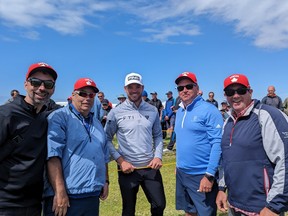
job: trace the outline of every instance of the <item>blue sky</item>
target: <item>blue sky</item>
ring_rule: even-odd
[[[0,7],[0,56],[1,79],[0,104],[4,103],[9,98],[11,89],[18,89],[20,93],[25,94],[23,86],[25,75],[30,64],[37,62],[47,62],[59,73],[55,92],[52,98],[56,101],[64,101],[72,93],[74,82],[81,77],[87,77],[92,78],[110,101],[117,104],[117,96],[124,92],[123,88],[125,75],[131,72],[136,72],[142,74],[145,87],[148,93],[154,91],[158,92],[158,98],[165,100],[167,91],[172,90],[177,97],[174,81],[181,72],[190,71],[196,74],[200,88],[204,92],[203,96],[206,100],[209,91],[214,91],[216,100],[220,103],[223,99],[223,80],[228,76],[234,73],[242,73],[248,76],[251,85],[254,91],[253,97],[260,99],[266,95],[268,86],[273,84],[276,88],[276,93],[284,100],[288,95],[287,75],[288,57],[288,0],[264,0],[260,1],[254,0],[161,0],[157,1],[139,0],[107,0],[103,1],[85,0],[2,0]]]

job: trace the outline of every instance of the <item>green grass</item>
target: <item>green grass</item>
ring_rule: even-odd
[[[163,154],[163,166],[160,170],[162,175],[165,192],[166,198],[166,206],[164,214],[166,216],[183,216],[185,212],[175,210],[175,152]],[[105,201],[101,201],[100,206],[100,216],[120,216],[122,211],[122,201],[119,187],[118,182],[118,178],[116,162],[113,161],[109,163],[109,174],[110,178],[109,195]],[[136,212],[136,216],[146,216],[150,215],[150,205],[147,200],[144,193],[140,187],[137,197]],[[228,214],[218,214],[220,216],[224,216]]]
[[[185,215],[183,211],[179,211],[175,210],[175,150],[174,152],[163,154],[163,166],[160,170],[162,175],[165,192],[166,198],[166,207],[164,213],[165,216],[183,216]],[[122,201],[119,187],[118,182],[118,178],[116,162],[113,161],[109,163],[109,174],[110,178],[109,195],[105,201],[101,201],[100,206],[100,216],[120,216],[122,211]],[[150,216],[150,205],[147,200],[144,193],[140,187],[137,197],[136,212],[135,216]],[[229,214],[218,212],[217,216],[226,216]],[[169,140],[165,140],[165,147],[167,144]],[[285,215],[288,216],[287,212]]]

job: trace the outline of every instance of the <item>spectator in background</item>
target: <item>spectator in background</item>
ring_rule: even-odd
[[[104,111],[102,107],[102,102],[105,98],[104,92],[100,91],[99,91],[97,95],[97,97],[98,98],[94,99],[94,105],[91,110],[92,113],[93,111],[95,116],[96,114],[97,119],[101,122],[103,118],[105,112]],[[111,109],[112,107],[112,103],[107,99],[109,101],[109,105]]]
[[[176,210],[185,210],[186,216],[216,216],[217,211],[217,207],[215,202],[218,190],[218,185],[216,179],[221,153],[221,135],[223,122],[222,117],[218,109],[213,105],[204,101],[204,99],[198,93],[199,87],[195,74],[188,72],[184,72],[178,76],[175,81],[179,96],[182,102],[176,114],[176,121],[175,126],[177,147],[176,162]]]
[[[104,127],[106,123],[107,116],[111,109],[112,109],[109,105],[109,101],[107,99],[103,99],[101,105],[102,103],[103,115],[101,122],[102,126]]]
[[[275,90],[276,91],[274,86],[269,86],[267,90],[268,92],[267,96],[264,97],[261,102],[264,104],[266,104],[277,108],[283,111],[282,101],[280,97],[275,94]]]
[[[227,112],[229,111],[229,107],[227,101],[223,101],[221,104],[221,111],[220,109],[224,122],[229,116]]]
[[[10,103],[19,95],[19,91],[15,89],[13,89],[13,91],[12,89],[10,93],[11,97],[11,98],[6,101],[8,102],[5,102],[5,104]]]
[[[77,215],[94,216],[99,216],[99,198],[103,200],[107,198],[109,181],[108,178],[108,168],[107,164],[110,158],[105,132],[100,122],[94,116],[91,110],[94,104],[94,99],[98,90],[94,81],[88,78],[81,78],[75,82],[70,104],[52,113],[48,118],[48,155],[47,170],[50,184],[47,182],[45,189],[44,215],[47,216],[73,216]]]
[[[220,211],[224,212],[228,211],[226,187],[228,191],[229,215],[237,216],[248,215],[263,216],[284,215],[284,212],[288,210],[288,189],[287,185],[288,179],[288,141],[287,137],[288,121],[288,117],[283,113],[271,106],[261,104],[259,100],[252,99],[252,95],[253,91],[246,76],[241,74],[234,74],[224,79],[224,92],[228,102],[232,108],[228,118],[224,125],[221,145],[222,149],[222,163],[220,171],[223,170],[224,176],[220,172],[219,189],[216,202]]]
[[[117,99],[118,99],[119,102],[116,106],[116,107],[121,104],[126,100],[126,96],[124,94],[120,94]]]
[[[149,102],[149,103],[157,108],[159,115],[159,116],[161,115],[161,111],[163,108],[162,102],[157,98],[157,92],[153,91],[155,92],[150,93],[152,97],[152,98]]]
[[[9,216],[21,216],[25,215],[34,216],[41,216],[41,207],[43,188],[43,183],[44,166],[46,161],[47,151],[47,116],[54,110],[59,107],[49,98],[53,95],[55,88],[55,84],[57,77],[56,71],[48,64],[42,62],[31,65],[28,70],[24,84],[26,92],[26,96],[19,95],[10,103],[0,106],[0,121],[1,125],[0,134],[0,215]]]
[[[170,132],[170,141],[168,142],[174,143],[175,141],[175,134],[174,130],[175,120],[175,113],[173,109],[175,105],[175,98],[174,100],[172,91],[168,91],[166,94],[167,98],[165,105],[165,115],[164,119],[166,123],[167,131],[168,135]],[[165,150],[164,148],[164,152],[168,152],[173,150],[171,149],[166,148]]]
[[[144,89],[142,93],[142,98],[145,102],[149,102],[151,100],[148,98],[148,94]]]
[[[199,89],[198,94],[198,95],[203,96],[203,91]]]
[[[211,103],[216,106],[217,110],[218,108],[218,103],[214,98],[214,92],[209,92],[208,97],[209,97],[206,101]]]
[[[287,97],[284,101],[283,105],[283,109],[284,113],[288,116],[288,99]]]
[[[118,178],[122,199],[122,215],[129,216],[135,215],[135,211],[137,195],[140,186],[141,186],[150,204],[151,216],[162,216],[166,205],[166,202],[161,174],[159,169],[162,167],[162,154],[163,144],[161,127],[158,112],[156,108],[142,99],[141,95],[144,88],[141,75],[136,73],[131,73],[126,75],[124,88],[128,97],[122,105],[112,109],[108,115],[105,129],[111,154],[117,162],[119,167]],[[117,151],[112,142],[115,133],[117,137],[119,147]]]
[[[171,151],[172,151],[176,142],[176,134],[175,132],[170,135],[174,137],[171,137],[169,142],[167,146],[167,150],[165,149],[164,148],[164,152]],[[172,108],[174,113],[175,113],[175,118],[173,128],[175,127],[176,117],[176,113],[180,106],[181,100],[182,99],[178,96],[176,99],[175,104]]]

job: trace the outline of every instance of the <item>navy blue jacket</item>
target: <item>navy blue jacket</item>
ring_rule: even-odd
[[[228,197],[229,203],[233,206],[246,211],[259,213],[265,206],[277,213],[288,211],[288,129],[287,116],[276,108],[263,104],[259,111],[260,102],[255,99],[254,105],[248,109],[244,115],[236,120],[231,116],[226,121],[223,128],[223,134],[221,146],[222,148],[222,156],[225,180],[226,185],[228,189]]]

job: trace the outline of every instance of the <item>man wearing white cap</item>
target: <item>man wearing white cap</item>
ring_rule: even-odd
[[[44,208],[44,216],[64,215],[71,216],[77,215],[94,216],[99,214],[99,198],[105,200],[108,195],[108,183],[109,185],[107,164],[109,161],[109,151],[104,130],[100,122],[91,110],[94,103],[94,99],[98,90],[94,81],[88,78],[81,78],[75,82],[70,104],[52,113],[48,118],[48,158],[47,167],[50,184],[47,182],[44,193],[45,197]]]
[[[151,205],[151,216],[162,216],[165,208],[166,203],[161,174],[159,170],[162,166],[162,151],[163,147],[162,132],[160,121],[157,109],[150,104],[143,101],[142,94],[144,87],[141,74],[131,73],[126,76],[124,88],[128,98],[119,106],[111,110],[107,117],[105,129],[111,154],[118,164],[119,168],[118,176],[122,199],[122,215],[129,216],[135,215],[136,199],[140,184],[146,196]],[[115,133],[120,147],[116,150],[112,142]]]

